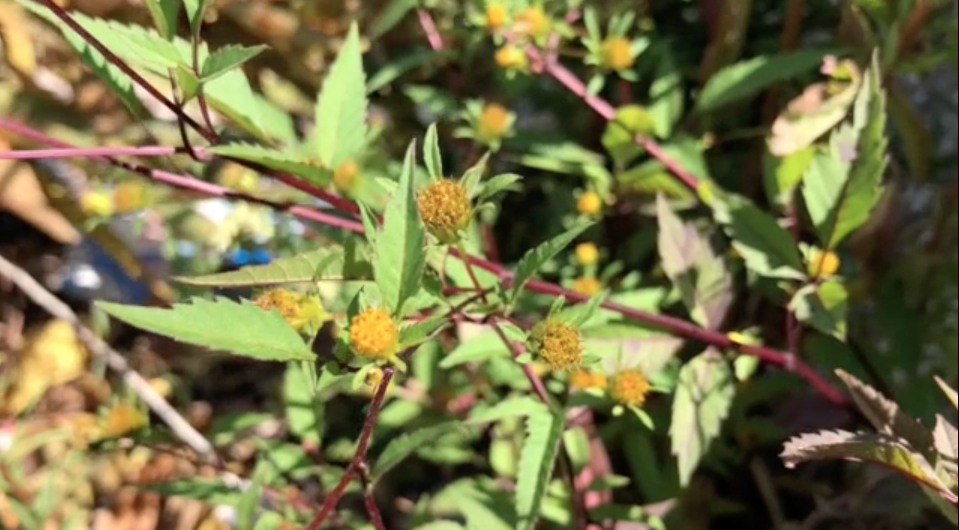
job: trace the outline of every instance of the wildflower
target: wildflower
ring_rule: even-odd
[[[282,288],[276,288],[262,293],[253,300],[255,304],[266,311],[277,310],[289,325],[298,331],[304,328],[307,324],[320,322],[325,319],[325,312],[318,299],[314,296],[298,293]]]
[[[451,179],[440,179],[429,184],[420,191],[417,200],[419,214],[429,232],[439,239],[441,243],[448,244],[455,243],[459,238],[459,232],[465,229],[468,225],[470,217],[470,203],[467,191],[462,184]]]
[[[504,136],[510,126],[511,118],[509,110],[497,103],[489,103],[484,106],[479,118],[477,128],[477,135],[480,140],[485,141],[491,141],[496,140]]]
[[[570,376],[570,383],[571,387],[582,390],[593,388],[604,389],[607,384],[606,375],[601,372],[595,372],[583,369],[577,369],[572,372]]]
[[[113,192],[113,206],[115,211],[119,213],[130,212],[142,208],[145,203],[145,190],[144,185],[140,182],[132,180],[127,180],[118,183]]]
[[[486,18],[487,26],[492,30],[496,30],[503,26],[506,20],[507,15],[506,8],[501,3],[493,2],[488,5],[486,11]]]
[[[601,47],[602,65],[611,70],[618,71],[628,69],[633,66],[635,59],[632,49],[632,43],[627,39],[620,36],[612,36],[604,40]]]
[[[536,37],[544,36],[549,29],[549,20],[541,6],[529,6],[519,11],[516,16],[516,21],[514,27],[514,31],[520,35],[530,35]]]
[[[617,372],[612,378],[609,390],[612,399],[624,405],[633,406],[637,406],[642,405],[645,401],[646,395],[650,389],[650,384],[642,372],[637,369],[628,369]]]
[[[333,176],[333,182],[334,186],[339,192],[344,193],[351,191],[359,173],[359,166],[354,160],[348,159],[340,164],[335,170]]]
[[[113,213],[113,199],[104,192],[96,191],[90,191],[83,194],[80,201],[81,210],[87,215],[98,216],[107,216]]]
[[[595,215],[600,212],[602,205],[602,200],[596,191],[588,190],[580,194],[577,200],[577,209],[581,214],[588,215]]]
[[[581,359],[582,349],[580,332],[572,326],[558,320],[549,319],[545,322],[538,324],[531,334],[535,350],[538,356],[550,369],[557,370],[569,368],[578,365]]]
[[[516,70],[521,69],[526,66],[527,62],[526,55],[520,48],[512,45],[504,45],[497,50],[494,57],[496,64],[505,69],[511,69]]]
[[[364,357],[383,360],[389,360],[395,355],[398,344],[398,332],[395,324],[390,316],[385,310],[377,308],[366,308],[352,318],[349,328],[350,345],[357,354]]]
[[[813,277],[829,277],[834,275],[838,271],[841,264],[841,260],[835,252],[829,250],[825,251],[814,249],[810,253],[807,265],[807,273]]]
[[[596,264],[599,257],[599,252],[595,244],[589,242],[585,242],[577,245],[575,249],[575,254],[578,262],[582,265],[587,266]]]
[[[573,291],[586,296],[591,296],[599,292],[602,286],[600,282],[593,276],[586,276],[575,279],[573,283],[572,288]]]

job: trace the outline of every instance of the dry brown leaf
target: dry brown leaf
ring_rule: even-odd
[[[48,322],[27,338],[23,349],[19,352],[16,365],[14,369],[17,374],[16,381],[3,402],[4,412],[14,415],[18,414],[41,398],[46,391],[52,387],[67,383],[81,376],[85,371],[89,354],[77,336],[74,326],[65,320],[57,319]]]

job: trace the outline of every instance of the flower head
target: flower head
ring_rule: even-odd
[[[575,249],[576,260],[582,265],[587,266],[596,264],[599,258],[599,252],[595,244],[589,242],[585,242],[577,245]]]
[[[572,290],[577,293],[587,296],[591,296],[599,292],[602,287],[600,281],[593,276],[585,276],[575,279],[572,285]]]
[[[807,273],[813,277],[829,277],[835,275],[838,271],[841,264],[841,260],[835,252],[828,250],[824,251],[817,249],[813,249],[810,253],[807,265]]]
[[[496,30],[503,26],[507,17],[507,12],[505,7],[499,2],[492,2],[487,6],[486,13],[486,22],[489,29]]]
[[[275,288],[262,293],[254,299],[254,303],[266,311],[277,310],[290,326],[298,331],[304,328],[307,324],[321,322],[326,318],[326,313],[317,297],[280,288]]]
[[[496,64],[505,69],[517,70],[525,67],[527,63],[527,59],[523,50],[516,46],[507,44],[497,49],[494,57]]]
[[[497,103],[488,103],[483,108],[478,120],[477,129],[477,135],[480,140],[485,141],[491,141],[496,140],[504,136],[511,124],[511,115],[508,109]]]
[[[605,374],[601,372],[596,372],[584,369],[575,369],[570,375],[570,386],[576,389],[584,390],[592,388],[605,389],[607,383],[607,379]]]
[[[522,35],[530,35],[536,37],[543,36],[549,29],[549,19],[541,6],[529,6],[519,11],[516,15],[516,21],[513,28],[516,33]]]
[[[635,61],[635,57],[632,48],[632,43],[626,38],[619,36],[612,36],[603,41],[601,47],[602,65],[611,70],[618,71],[627,69],[632,67]]]
[[[612,378],[609,388],[610,395],[615,401],[624,405],[635,406],[642,405],[645,401],[646,395],[650,389],[650,385],[644,374],[638,369],[627,369],[617,372]]]
[[[464,186],[460,183],[451,179],[441,179],[432,182],[422,189],[417,198],[417,206],[419,214],[429,232],[439,239],[441,243],[448,244],[456,242],[459,238],[459,232],[465,229],[468,225],[471,213],[471,208],[468,194]]]
[[[117,184],[113,192],[113,198],[114,210],[119,213],[130,212],[141,208],[145,205],[146,199],[146,189],[142,182],[135,180],[126,180]]]
[[[360,171],[359,165],[353,159],[349,159],[342,162],[335,170],[333,174],[333,183],[336,189],[342,193],[347,193],[352,190]]]
[[[107,193],[100,191],[88,191],[81,196],[80,201],[81,210],[87,215],[98,216],[107,216],[113,213],[113,200]]]
[[[578,211],[582,214],[591,216],[599,213],[602,207],[602,200],[599,195],[599,194],[591,190],[586,190],[579,195],[576,206]]]
[[[377,308],[366,308],[352,318],[349,328],[349,338],[352,349],[359,355],[369,358],[383,360],[388,360],[395,355],[398,344],[398,330],[393,320],[385,310]]]
[[[540,360],[547,364],[550,369],[557,370],[570,368],[576,366],[580,363],[582,354],[581,336],[578,330],[566,323],[553,319],[549,319],[536,326],[531,334],[531,338],[536,352]]]

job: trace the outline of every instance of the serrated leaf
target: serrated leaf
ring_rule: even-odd
[[[927,458],[930,462],[935,461],[933,437],[927,428],[922,425],[919,421],[905,413],[897,403],[885,397],[875,389],[846,371],[840,369],[835,371],[836,375],[840,378],[850,391],[853,401],[861,412],[880,433],[901,438]]]
[[[487,408],[474,408],[466,422],[470,423],[486,423],[498,421],[508,418],[513,418],[532,414],[548,412],[548,408],[541,402],[530,396],[514,396],[501,401]]]
[[[868,70],[853,106],[853,125],[841,127],[831,135],[828,149],[818,152],[803,179],[803,198],[822,247],[826,249],[833,249],[850,233],[865,223],[882,195],[883,188],[881,182],[886,165],[885,112],[885,97],[882,91],[878,68],[874,61],[873,67]]]
[[[482,202],[503,191],[512,191],[518,189],[513,185],[523,179],[522,176],[512,173],[505,173],[493,176],[483,184],[482,189],[478,196],[478,200]]]
[[[768,200],[772,203],[785,208],[792,199],[794,191],[801,182],[804,174],[807,170],[815,153],[815,149],[809,146],[780,158],[774,156],[769,153],[765,153],[763,178],[764,186]]]
[[[390,440],[376,461],[373,467],[373,473],[377,480],[415,452],[446,434],[463,428],[459,423],[454,421],[421,428],[398,436]]]
[[[696,322],[705,327],[717,330],[722,324],[733,299],[731,276],[726,269],[723,259],[712,249],[708,239],[701,235],[693,225],[683,222],[672,210],[664,196],[660,194],[657,198],[657,217],[659,226],[658,245],[664,271],[680,291],[684,302]]]
[[[565,232],[553,238],[526,252],[517,265],[508,299],[510,306],[517,299],[525,284],[544,264],[558,254],[583,232],[595,223],[592,222],[580,222]]]
[[[398,187],[386,206],[384,213],[382,226],[376,237],[375,248],[375,258],[373,262],[374,277],[386,305],[395,316],[402,316],[403,305],[420,290],[426,262],[425,233],[420,220],[415,200],[415,141],[407,149],[402,168]]]
[[[951,461],[954,467],[959,456],[959,432],[956,427],[949,422],[943,415],[937,413],[936,418],[936,424],[933,430],[933,435],[935,447],[939,455]],[[957,472],[953,467],[953,473]]]
[[[428,340],[434,336],[440,331],[449,325],[449,321],[445,313],[437,313],[426,319],[417,321],[411,324],[407,324],[401,327],[399,332],[401,349],[409,348],[420,344]]]
[[[213,2],[213,0],[182,0],[187,13],[188,20],[192,30],[196,33],[202,23],[204,13],[209,4]]]
[[[839,66],[854,71],[852,81],[838,93],[834,93],[833,84],[828,82],[816,83],[806,87],[802,94],[793,99],[776,119],[772,125],[767,141],[769,152],[776,156],[786,156],[809,147],[828,131],[832,129],[846,117],[861,83],[861,76],[855,63],[850,60],[842,60]]]
[[[848,308],[848,295],[845,285],[841,282],[833,280],[828,280],[817,284],[808,284],[798,289],[789,303],[789,309],[794,312],[799,321],[811,324],[815,328],[823,333],[841,340],[845,339],[847,329],[846,320]]]
[[[729,195],[724,202],[717,198],[714,202],[714,214],[732,240],[733,246],[743,259],[749,269],[762,276],[783,279],[804,279],[802,260],[797,247],[788,231],[777,223],[775,219],[744,198]]]
[[[527,430],[526,437],[521,448],[516,482],[515,503],[517,515],[517,530],[533,530],[539,518],[540,509],[553,469],[565,423],[565,417],[562,413],[544,409],[527,416]]]
[[[160,35],[167,39],[171,39],[176,34],[177,24],[177,20],[180,4],[180,0],[144,0],[154,22],[156,28]]]
[[[828,51],[824,50],[803,50],[771,56],[761,56],[738,62],[721,69],[711,76],[698,95],[695,106],[696,112],[703,114],[724,106],[753,96],[775,84],[791,79],[817,68]]]
[[[680,486],[688,485],[693,473],[714,439],[720,434],[723,422],[728,415],[735,393],[735,380],[728,364],[718,352],[708,349],[685,364],[680,371],[678,382],[673,401],[670,434],[672,454],[677,456]]]
[[[262,165],[271,169],[292,174],[314,184],[325,185],[331,181],[332,173],[329,169],[310,162],[295,154],[269,148],[254,144],[242,143],[234,143],[210,147],[209,151],[218,155],[235,158]]]
[[[320,248],[290,257],[278,258],[267,264],[246,266],[237,270],[194,277],[175,277],[176,282],[200,286],[241,287],[306,283],[322,280],[372,280],[371,265],[366,261],[347,261],[345,250],[337,245]]]
[[[367,111],[367,104],[365,77],[360,47],[358,26],[354,22],[324,82],[316,103],[315,114],[316,131],[315,136],[318,156],[328,168],[336,168],[344,161],[356,155],[365,144],[367,131],[366,115]]]
[[[424,138],[423,152],[424,162],[428,175],[432,179],[439,179],[444,178],[441,150],[439,144],[438,131],[436,123],[432,123],[428,128]]]
[[[869,462],[883,465],[899,471],[915,481],[937,490],[946,489],[928,462],[921,453],[916,452],[902,442],[900,438],[882,433],[854,433],[846,431],[821,431],[816,433],[799,435],[787,441],[780,456],[789,468],[802,461],[840,459]]]
[[[220,48],[210,54],[202,64],[201,71],[201,77],[204,82],[213,80],[234,69],[268,49],[268,46],[260,45],[250,47],[238,45],[228,45]]]
[[[102,302],[97,302],[97,306],[110,315],[135,327],[192,344],[216,350],[224,350],[263,361],[312,361],[316,356],[295,330],[275,311],[266,311],[247,301],[239,303],[226,298],[218,298],[212,301],[194,297],[190,303],[175,304],[169,309],[136,306]]]

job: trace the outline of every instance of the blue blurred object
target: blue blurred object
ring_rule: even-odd
[[[84,237],[80,244],[66,251],[64,268],[61,272],[57,289],[63,295],[72,299],[85,301],[102,300],[119,303],[144,305],[150,302],[152,294],[149,284],[142,279],[133,278],[124,269],[103,247],[89,237]]]
[[[240,267],[250,265],[261,265],[269,263],[272,259],[271,253],[263,247],[258,247],[252,249],[240,248],[228,253],[225,257],[225,264],[234,267]]]

